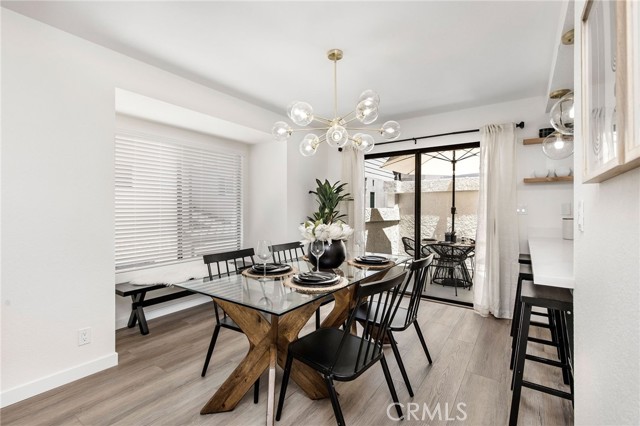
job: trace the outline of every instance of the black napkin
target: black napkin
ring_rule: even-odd
[[[291,266],[286,264],[274,263],[267,263],[266,265],[258,264],[252,266],[251,269],[253,273],[258,274],[263,274],[266,272],[267,275],[272,274],[278,274],[287,272],[291,270]]]
[[[369,255],[365,256],[357,257],[355,261],[366,264],[384,264],[389,262],[389,259],[387,257],[381,256],[371,255]]]
[[[318,285],[325,286],[336,283],[340,278],[336,274],[328,272],[306,272],[294,276],[293,281],[300,284],[309,285]]]

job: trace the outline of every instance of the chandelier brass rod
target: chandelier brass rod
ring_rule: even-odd
[[[334,67],[334,114],[334,118],[338,117],[337,116],[337,65],[337,59],[333,59]]]
[[[305,127],[303,128],[290,129],[290,132],[309,131],[312,130],[327,130],[327,127],[324,127],[312,128]]]
[[[384,130],[381,128],[350,128],[348,129],[353,130],[368,131],[373,132],[381,132]]]
[[[354,117],[350,119],[346,121],[345,120],[345,125],[348,124],[353,121],[357,119],[357,117]]]
[[[332,119],[327,118],[315,115],[314,116],[314,120],[322,122],[325,122],[326,124],[330,124],[332,120]]]

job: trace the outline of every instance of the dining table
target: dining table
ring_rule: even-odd
[[[308,291],[291,285],[291,276],[265,277],[265,279],[243,273],[212,279],[208,277],[186,281],[174,286],[208,296],[237,324],[247,337],[250,347],[247,354],[201,409],[201,415],[232,411],[261,375],[268,369],[268,391],[266,417],[266,425],[273,426],[275,410],[275,388],[276,366],[284,367],[289,343],[297,339],[298,334],[328,295],[333,295],[335,302],[331,311],[322,323],[320,327],[341,327],[347,318],[354,302],[355,291],[358,284],[381,279],[387,274],[400,273],[411,257],[384,254],[390,261],[381,266],[369,267],[350,260],[332,271],[341,278],[341,285],[326,291],[318,291],[312,288]],[[290,377],[310,399],[320,399],[329,397],[325,382],[321,375],[302,363],[294,363]],[[313,270],[313,265],[305,260],[299,259],[288,263],[293,268],[292,273],[303,273]]]

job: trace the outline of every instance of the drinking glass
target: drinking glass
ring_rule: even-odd
[[[316,272],[320,271],[319,270],[320,261],[320,257],[324,254],[325,250],[324,241],[316,240],[311,243],[311,254],[313,254],[316,259]]]
[[[266,267],[268,259],[272,257],[271,248],[272,243],[268,240],[260,240],[257,245],[256,252],[256,256],[262,261],[263,267],[263,277],[259,280],[263,281],[267,281],[266,274]]]
[[[366,231],[356,231],[354,237],[354,242],[356,250],[356,256],[353,257],[355,257],[362,256],[366,254]]]

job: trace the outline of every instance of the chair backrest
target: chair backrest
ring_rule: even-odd
[[[204,262],[207,266],[210,280],[214,278],[211,265],[215,262],[217,269],[217,277],[221,278],[223,274],[229,276],[233,273],[238,273],[254,264],[254,257],[255,253],[253,248],[249,248],[233,251],[223,252],[204,255],[203,258]],[[221,266],[221,262],[224,262],[225,267],[223,272]],[[233,268],[230,268],[230,263],[233,263]]]
[[[439,260],[444,261],[460,262],[465,260],[468,254],[473,251],[473,247],[467,246],[459,246],[448,244],[432,244],[431,248],[437,253]]]
[[[434,239],[427,239],[427,244],[422,245],[421,250],[422,257],[426,257],[434,253],[436,252],[431,248],[431,245],[435,243],[437,241]]]
[[[338,364],[343,356],[349,359],[355,359],[353,366],[353,373],[357,374],[362,371],[381,358],[382,354],[383,339],[385,338],[389,325],[398,309],[402,296],[402,292],[406,289],[407,281],[407,271],[402,271],[401,273],[392,277],[378,281],[360,284],[355,294],[356,306],[366,305],[367,309],[367,320],[360,321],[364,328],[363,334],[357,347],[352,344],[346,345],[347,340],[352,341],[354,336],[350,334],[351,327],[355,320],[357,310],[353,310],[344,329],[342,338],[337,350],[336,360],[331,370]],[[342,351],[358,351],[347,356]]]
[[[304,256],[304,248],[303,244],[299,240],[294,242],[279,244],[272,245],[270,249],[273,255],[274,262],[282,263],[285,262],[292,262],[301,258]]]
[[[408,237],[402,237],[402,240],[404,247],[405,252],[409,255],[413,257],[415,256],[415,241],[412,239]]]
[[[428,269],[432,263],[435,255],[432,252],[428,257],[416,260],[411,264],[407,280],[407,283],[412,285],[409,304],[407,308],[407,314],[404,326],[405,328],[412,324],[416,320],[423,290],[427,279]]]

